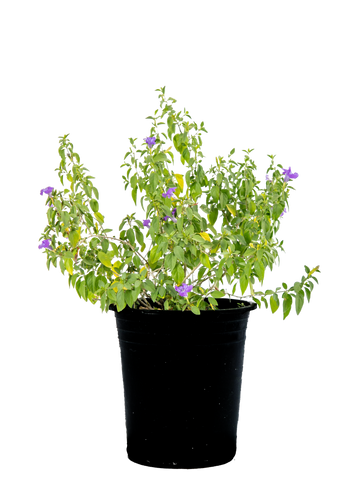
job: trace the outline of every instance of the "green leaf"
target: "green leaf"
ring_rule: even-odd
[[[222,278],[223,274],[223,270],[222,266],[220,267],[219,265],[219,267],[216,271],[215,276],[216,280],[220,280]],[[223,259],[225,263],[225,258],[223,258]]]
[[[268,220],[262,219],[261,222],[261,228],[263,231],[265,235],[270,229],[270,226]]]
[[[190,153],[188,149],[189,148],[185,148],[182,153],[181,156],[181,158],[185,160],[185,161],[189,161],[190,159]]]
[[[106,302],[106,292],[104,292],[101,297],[101,310],[104,311]]]
[[[210,295],[214,298],[221,298],[225,296],[225,293],[217,290],[215,290],[210,293]]]
[[[131,198],[132,198],[134,203],[136,203],[136,198],[137,190],[138,186],[136,185],[135,184],[135,189],[134,187],[131,191]]]
[[[249,211],[252,216],[255,213],[256,209],[256,205],[254,201],[250,200],[249,205]]]
[[[219,199],[220,191],[219,186],[216,185],[212,187],[210,191],[210,194],[213,198],[216,203],[220,200]]]
[[[283,305],[283,320],[288,316],[291,310],[292,302],[292,296],[284,293],[285,296],[282,298],[284,298]]]
[[[92,195],[91,191],[91,187],[89,187],[89,185],[84,184],[83,187],[86,194],[90,199]]]
[[[86,301],[87,301],[87,291],[88,291],[84,280],[83,282],[82,280],[79,291],[82,298]]]
[[[143,283],[146,289],[150,291],[151,293],[155,292],[156,289],[154,284],[151,280],[147,279],[143,282]]]
[[[111,258],[109,255],[104,253],[105,252],[100,251],[97,253],[99,261],[105,266],[110,268],[112,267]]]
[[[248,277],[244,274],[240,276],[240,286],[242,294],[244,294],[248,286]]]
[[[62,160],[65,160],[66,159],[65,155],[65,151],[63,146],[60,146],[58,152],[59,150],[59,155],[61,156]]]
[[[201,252],[200,255],[200,262],[206,267],[210,269],[211,269],[211,266],[209,258],[207,254],[203,252]]]
[[[161,152],[159,153],[158,154],[154,156],[154,161],[155,163],[162,162],[167,162],[167,157],[165,153]]]
[[[277,204],[273,206],[272,216],[274,220],[277,220],[279,218],[284,209],[284,204]]]
[[[157,234],[159,230],[159,218],[158,216],[154,216],[151,222],[151,225],[150,230]]]
[[[140,259],[136,254],[133,258],[133,262],[136,268],[139,268],[141,263]]]
[[[162,255],[161,250],[158,245],[154,245],[150,252],[149,259],[150,266],[154,266],[161,256]]]
[[[310,302],[311,295],[311,291],[307,288],[305,286],[305,291],[308,302]]]
[[[199,315],[200,315],[200,311],[198,307],[194,306],[191,306],[191,310],[194,314]]]
[[[218,303],[214,298],[210,297],[208,297],[208,299],[209,303],[215,306],[219,305],[218,304]]]
[[[114,242],[110,242],[113,250],[114,252],[114,256],[119,256],[118,247]],[[105,253],[108,253],[105,251],[104,249]]]
[[[107,286],[107,280],[105,276],[101,275],[97,277],[96,278],[96,291],[97,291]]]
[[[264,277],[264,273],[265,269],[264,265],[260,260],[256,260],[254,264],[254,269],[262,284]]]
[[[126,304],[130,306],[131,307],[133,306],[134,300],[133,295],[133,291],[131,290],[127,290],[124,292],[125,300]]]
[[[181,152],[182,134],[176,134],[173,138],[173,142],[176,150],[180,153],[182,153]]]
[[[181,263],[177,263],[175,267],[172,271],[171,273],[173,278],[175,282],[178,286],[181,285],[185,277],[184,271],[180,264]]]
[[[235,272],[235,267],[234,263],[231,263],[229,267],[228,265],[227,271],[227,275],[230,277],[232,277]]]
[[[117,310],[118,312],[122,310],[126,307],[125,298],[125,293],[123,289],[119,289],[116,295],[116,302]]]
[[[109,240],[106,238],[104,238],[101,242],[101,249],[104,253],[108,253],[109,245]]]
[[[96,199],[100,201],[101,199],[101,192],[100,188],[96,185],[93,185],[91,188],[92,191],[95,196]]]
[[[218,215],[218,209],[213,209],[208,216],[208,219],[211,225],[214,225],[217,219]]]
[[[93,238],[90,242],[90,248],[92,249],[96,249],[96,247],[100,241],[100,239],[98,238]]]
[[[179,246],[175,246],[174,251],[174,253],[179,260],[184,263],[185,263],[185,258],[183,249]]]
[[[297,282],[295,282],[294,287],[295,292],[298,293],[300,290],[301,292],[301,283]]]
[[[172,264],[171,260],[173,253],[172,253],[165,255],[164,266],[164,267],[167,271],[168,269],[172,270]]]
[[[101,225],[102,223],[103,225],[104,219],[103,215],[99,212],[94,212],[94,216],[98,221]]]
[[[70,216],[68,212],[64,211],[62,211],[61,214],[61,219],[64,224],[64,225],[66,228],[69,224],[70,220]]]
[[[87,265],[93,266],[97,264],[97,261],[90,258],[91,257],[85,256],[87,257],[83,258],[83,262]]]
[[[77,278],[78,278],[79,274],[76,274],[71,276],[71,281],[72,287],[75,287],[75,283]]]
[[[130,181],[130,184],[132,188],[136,188],[135,187],[137,184],[137,174],[135,174],[131,177]]]
[[[85,279],[86,285],[90,292],[95,293],[96,291],[96,277],[93,271],[91,272],[85,276]]]
[[[252,242],[252,238],[250,232],[247,230],[243,232],[243,234],[244,238],[248,245],[249,244]]]
[[[64,262],[66,270],[67,270],[70,275],[73,275],[73,260],[70,258],[65,258]]]
[[[117,294],[113,288],[111,288],[107,290],[107,295],[109,299],[110,299],[112,303],[116,303]]]
[[[272,313],[275,313],[279,307],[280,302],[277,294],[273,294],[270,298],[270,305]]]
[[[94,227],[94,224],[92,218],[90,214],[86,214],[84,215],[85,217],[85,221],[88,227],[91,228],[89,227]]]
[[[64,276],[65,278],[66,273],[65,262],[64,264],[64,260],[61,256],[60,261],[60,268],[61,272]]]
[[[206,270],[206,267],[203,266],[199,268],[198,273],[198,280],[200,280],[204,274]]]
[[[196,199],[200,194],[201,196],[202,191],[200,183],[196,182],[195,182],[190,185],[190,193],[193,198],[194,199]],[[196,217],[197,212],[193,212]]]
[[[76,230],[74,230],[69,233],[69,240],[72,246],[72,247],[76,247],[77,244],[80,239],[80,233]]]
[[[159,182],[159,177],[157,173],[155,172],[151,172],[149,180],[150,193],[154,193],[156,190],[158,186]]]
[[[159,294],[160,298],[164,298],[166,293],[166,289],[162,286],[160,286],[159,289]]]
[[[76,282],[76,283],[75,287],[78,294],[81,299],[80,291],[81,281],[81,276]]]
[[[62,255],[63,255],[63,258],[69,258],[73,259],[74,257],[74,253],[70,251],[64,251]]]
[[[304,303],[304,293],[301,289],[297,294],[295,298],[295,307],[297,315],[300,313]]]
[[[132,228],[129,228],[127,231],[127,237],[131,245],[134,245],[135,243],[135,236],[134,232]]]
[[[97,200],[93,199],[91,199],[90,202],[90,206],[91,208],[94,212],[98,212],[99,208],[99,204]]]
[[[143,233],[137,228],[136,230],[135,228],[135,233],[137,241],[140,245],[143,245],[144,241]]]
[[[236,209],[235,205],[228,205],[227,203],[226,207],[229,211],[233,217],[236,217]]]
[[[55,209],[53,208],[49,208],[47,212],[48,223],[51,225],[53,225],[53,221],[55,217]]]

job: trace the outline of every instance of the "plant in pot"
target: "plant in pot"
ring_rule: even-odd
[[[69,285],[75,288],[80,298],[100,306],[102,311],[115,313],[120,346],[124,387],[128,458],[140,464],[165,468],[195,468],[215,466],[229,462],[235,454],[246,328],[250,311],[262,305],[276,313],[282,299],[283,319],[287,317],[294,302],[297,315],[302,310],[305,294],[309,302],[319,265],[311,270],[305,265],[305,275],[290,288],[285,283],[273,290],[255,291],[255,282],[263,283],[266,268],[271,270],[284,245],[275,238],[287,206],[292,182],[299,175],[275,163],[271,154],[264,189],[255,177],[256,164],[250,158],[251,150],[244,151],[244,160],[234,160],[234,148],[225,160],[221,155],[206,172],[203,167],[202,133],[206,131],[204,123],[196,124],[187,111],[175,112],[173,98],[165,98],[165,87],[159,89],[160,108],[155,111],[149,134],[137,148],[137,139],[130,138],[130,147],[121,166],[127,170],[123,177],[125,190],[129,188],[135,205],[140,204],[144,212],[141,219],[136,213],[125,215],[116,234],[104,225],[104,216],[99,210],[99,194],[67,135],[60,137],[58,177],[63,186],[65,178],[71,185],[62,191],[51,187],[45,188],[48,223],[40,239],[47,256],[47,267],[59,265],[62,273],[68,273]]]

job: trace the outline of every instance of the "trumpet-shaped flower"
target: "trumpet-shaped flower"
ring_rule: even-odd
[[[54,189],[53,187],[49,187],[45,188],[40,191],[40,195],[43,195],[43,193],[50,195],[51,193]]]
[[[149,228],[150,228],[149,223],[150,225],[150,219],[145,219],[147,220],[143,220],[143,226],[145,226]]]
[[[287,182],[288,182],[289,179],[295,179],[297,178],[299,174],[297,173],[293,173],[291,172],[291,168],[290,166],[288,170],[284,169],[283,170],[282,174],[285,175],[284,181]]]
[[[186,297],[189,292],[193,289],[193,286],[191,285],[187,285],[184,283],[180,286],[175,286],[175,290],[179,293],[180,296],[185,297]]]
[[[280,217],[281,217],[285,214],[283,213],[287,213],[286,207],[285,207],[283,212],[281,213]]]
[[[47,248],[51,250],[52,250],[52,248],[50,244],[51,243],[49,239],[44,239],[46,240],[43,240],[41,244],[37,247],[40,249],[43,248]]]
[[[144,140],[147,144],[149,148],[151,148],[155,145],[156,141],[156,137],[146,137],[148,138],[144,138]]]
[[[168,189],[166,193],[162,193],[162,197],[167,198],[171,198],[174,193],[174,192],[176,189],[176,187],[172,187]]]

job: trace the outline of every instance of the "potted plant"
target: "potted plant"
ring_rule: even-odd
[[[47,267],[59,265],[63,274],[68,273],[69,283],[85,301],[100,305],[102,311],[114,310],[119,336],[124,384],[128,456],[132,461],[145,465],[169,468],[195,468],[219,465],[230,461],[235,455],[245,336],[249,312],[263,304],[274,313],[282,303],[285,320],[294,302],[297,315],[302,310],[305,295],[309,301],[319,267],[305,269],[306,274],[290,288],[285,283],[273,290],[254,291],[255,281],[263,282],[266,269],[272,268],[284,245],[275,238],[288,203],[292,180],[299,175],[275,163],[271,154],[264,189],[255,177],[256,164],[250,158],[251,150],[244,150],[244,161],[235,161],[233,149],[225,160],[221,155],[206,172],[203,167],[202,133],[206,131],[204,123],[196,124],[187,111],[175,112],[173,98],[165,98],[165,87],[159,89],[160,108],[149,118],[152,122],[149,134],[137,148],[137,139],[130,138],[130,147],[121,166],[127,170],[123,177],[125,190],[129,188],[135,205],[140,204],[144,212],[142,219],[134,214],[125,215],[116,234],[104,226],[104,216],[99,210],[99,194],[67,135],[60,138],[58,175],[63,186],[65,178],[71,185],[63,191],[49,187],[45,188],[48,223],[40,239],[47,256]],[[234,295],[238,287],[242,295]],[[228,294],[224,287],[232,289]]]

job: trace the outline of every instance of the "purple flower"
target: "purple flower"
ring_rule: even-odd
[[[176,223],[177,221],[175,217],[176,209],[177,208],[173,208],[171,211],[172,218],[167,215],[164,218],[164,220],[168,220],[169,219]],[[142,222],[143,226],[147,228],[149,231],[151,220],[141,217],[140,219]]]
[[[43,242],[37,243],[35,245],[35,250],[38,252],[45,249],[46,248],[50,249],[48,250],[53,250],[53,249],[50,245],[51,240],[48,237],[48,239],[41,241]]]
[[[50,197],[54,187],[55,186],[50,183],[46,184],[48,185],[43,185],[42,187],[38,188],[37,195],[39,198],[43,198],[49,195]],[[50,250],[54,250],[53,249],[50,245],[51,239],[47,238],[48,239],[43,240],[39,243],[35,243],[35,250],[38,252],[47,248]],[[67,240],[67,238],[64,239]]]
[[[149,231],[150,226],[150,222],[152,221],[143,217],[141,217],[140,220],[142,221],[143,225],[143,227],[146,227]]]
[[[37,195],[39,198],[43,198],[50,194],[51,197],[51,192],[53,191],[54,187],[55,186],[50,183],[46,184],[48,185],[43,185],[42,187],[38,188]]]
[[[172,217],[168,216],[163,217],[163,220],[166,221],[169,219],[171,219],[175,224],[177,221],[177,220],[174,215],[175,215],[176,211],[176,208],[174,208],[171,213]]]
[[[290,180],[294,180],[294,182],[297,182],[302,176],[302,172],[301,174],[300,170],[294,170],[294,165],[291,163],[290,165],[286,165],[286,167],[281,170],[281,173],[284,173],[285,175],[284,181],[287,182]]]
[[[145,141],[148,145],[149,147],[153,147],[155,144],[156,137],[140,137],[140,140],[145,140]]]
[[[286,206],[283,212],[280,216],[281,217],[286,217],[287,214],[288,216],[289,212],[287,210]]]
[[[300,170],[295,170],[293,169],[293,165],[292,163],[287,165],[280,171],[285,175],[284,180],[284,182],[288,182],[290,180],[294,180],[294,182],[297,182],[302,176],[302,174]],[[263,178],[265,180],[270,180],[271,182],[271,178],[268,173],[264,173]]]
[[[192,290],[193,286],[191,285],[187,285],[184,283],[180,286],[175,286],[175,290],[178,292],[180,296],[185,297],[187,296],[188,292],[190,292]]]
[[[302,174],[300,170],[294,170],[293,168],[293,164],[290,164],[285,166],[281,171],[285,176],[284,178],[284,182],[288,182],[290,180],[294,180],[294,182],[297,182],[302,176]],[[271,178],[268,173],[264,173],[263,178],[265,180],[270,180],[271,182]],[[280,216],[280,217],[284,217],[289,214],[286,207]]]
[[[172,187],[168,189],[167,192],[162,194],[163,197],[171,198],[172,195],[176,189],[176,187]],[[169,218],[174,222],[176,223],[177,221],[174,215],[175,215],[176,211],[176,208],[174,208],[171,212],[172,217],[169,217],[167,214],[164,218],[164,220],[168,220]],[[144,227],[147,227],[147,229],[151,228],[149,227],[151,220],[141,217],[140,220],[141,220]]]
[[[171,197],[174,192],[175,189],[176,191],[176,187],[171,187],[167,192],[162,194],[163,197],[171,198]]]

